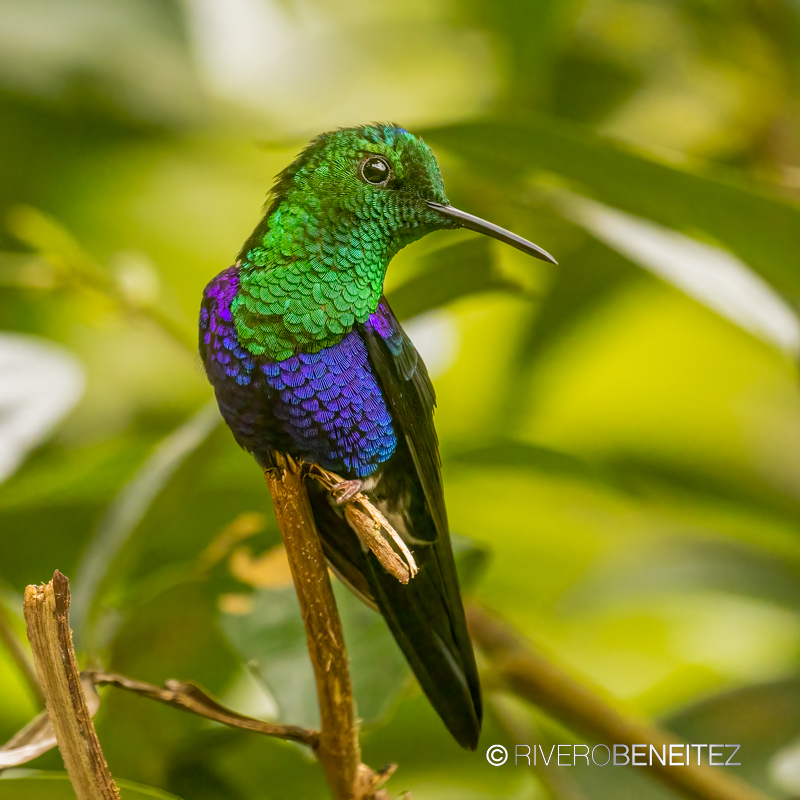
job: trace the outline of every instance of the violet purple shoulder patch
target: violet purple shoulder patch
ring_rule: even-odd
[[[221,380],[230,379],[241,385],[250,385],[254,359],[239,343],[231,312],[231,304],[235,296],[238,285],[238,272],[236,267],[230,267],[219,274],[209,283],[204,292],[200,316],[200,347],[207,369]]]
[[[357,331],[351,331],[337,344],[314,353],[299,354],[281,362],[261,365],[262,370],[270,387],[279,393],[272,410],[305,458],[331,470],[353,472],[359,477],[369,476],[394,453],[397,441],[391,417],[370,364],[365,343]]]

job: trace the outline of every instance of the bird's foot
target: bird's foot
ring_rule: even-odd
[[[365,484],[363,480],[357,479],[343,481],[334,485],[331,490],[337,505],[341,506],[353,499],[353,497],[363,490]]]

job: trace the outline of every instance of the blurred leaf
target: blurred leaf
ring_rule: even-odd
[[[521,0],[508,0],[500,4],[482,0],[466,0],[464,7],[482,26],[493,33],[504,61],[506,82],[503,100],[507,107],[531,109],[548,102],[555,60],[571,24],[583,5],[583,0],[541,0],[535,4]]]
[[[99,287],[106,291],[110,286],[110,277],[83,248],[66,227],[59,221],[35,208],[27,206],[18,206],[10,212],[8,222],[8,228],[17,238],[43,257],[57,270],[58,277],[62,280],[76,279],[94,287]]]
[[[469,468],[528,470],[545,475],[560,475],[582,483],[599,484],[653,503],[692,502],[703,506],[716,505],[758,514],[787,523],[793,527],[800,527],[800,500],[756,480],[749,474],[739,475],[729,470],[721,469],[717,472],[704,471],[691,463],[675,463],[639,456],[618,455],[590,460],[567,452],[514,439],[502,439],[477,448],[466,448],[451,455],[452,464]]]
[[[797,736],[797,721],[800,717],[800,682],[796,677],[785,680],[750,686],[718,694],[673,713],[661,720],[661,724],[683,741],[691,743],[717,743],[742,745],[733,760],[740,762],[741,766],[727,768],[732,774],[772,797],[787,797],[771,782],[770,769],[772,758],[778,749]],[[588,797],[594,800],[671,800],[684,796],[665,788],[642,770],[581,765],[571,769],[571,774]],[[724,760],[733,753],[733,748],[723,748]],[[708,747],[703,751],[703,763],[707,763]],[[697,756],[697,749],[691,749],[693,764]]]
[[[256,670],[276,702],[282,722],[310,727],[319,727],[319,719],[315,682],[308,656],[305,632],[294,587],[258,589],[251,595],[234,595],[227,604],[223,603],[222,628],[243,660]],[[366,726],[380,722],[391,712],[408,682],[411,673],[383,618],[357,598],[337,580],[332,583],[344,631],[358,715]],[[487,550],[466,537],[453,536],[453,547],[462,587],[470,587],[485,567]]]
[[[629,66],[587,50],[569,50],[557,60],[550,103],[555,116],[587,124],[600,122],[625,102],[642,83],[643,77]]]
[[[635,605],[643,599],[668,593],[687,594],[698,592],[723,592],[757,599],[786,608],[796,613],[800,612],[800,565],[738,542],[721,539],[712,541],[671,539],[657,544],[634,549],[613,563],[595,571],[564,597],[563,608],[571,614],[582,613],[590,609],[592,614],[615,604]]]
[[[563,261],[555,272],[552,284],[532,318],[528,329],[521,334],[518,346],[518,364],[528,368],[552,346],[562,340],[591,314],[605,305],[611,296],[630,284],[638,275],[635,265],[605,245],[593,239],[589,239],[582,248]],[[511,391],[518,393],[519,386],[515,385]]]
[[[124,0],[111,9],[83,0],[72,0],[67,6],[52,2],[39,2],[32,11],[6,3],[4,29],[0,40],[5,57],[0,61],[0,86],[14,88],[34,97],[45,95],[55,107],[72,106],[97,123],[105,117],[133,129],[154,125],[172,126],[186,122],[199,115],[202,105],[199,78],[193,70],[173,3],[140,3]],[[31,13],[38,15],[39,27],[34,29],[28,24]],[[52,45],[52,36],[58,36],[59,46]]]
[[[255,669],[277,704],[280,721],[307,727],[320,727],[314,678],[307,652],[305,634],[297,599],[293,586],[282,589],[264,589],[255,591],[252,596],[241,596],[245,613],[231,613],[230,600],[224,606],[220,621],[221,628],[244,663]]]
[[[6,774],[0,782],[0,800],[75,800],[75,792],[66,773],[27,771],[21,775]],[[120,792],[122,800],[181,800],[177,796],[154,788],[143,786],[124,780],[115,780]]]
[[[800,207],[768,194],[764,187],[752,186],[734,173],[708,168],[701,172],[660,163],[614,141],[592,134],[590,130],[547,117],[518,117],[508,121],[467,123],[426,130],[425,138],[459,155],[470,168],[502,177],[512,183],[524,177],[520,164],[555,174],[586,189],[600,201],[683,232],[700,231],[738,254],[744,261],[794,302],[800,302],[800,272],[796,267],[795,254],[800,251]]]
[[[550,448],[515,440],[500,440],[474,449],[466,449],[451,455],[450,460],[454,465],[482,469],[524,469],[548,475],[558,475],[576,479],[580,481],[596,482],[620,488],[612,472],[572,454]]]
[[[217,424],[203,442],[186,457],[148,507],[141,520],[120,550],[109,577],[101,587],[96,601],[98,642],[109,640],[120,621],[134,614],[139,605],[149,603],[171,588],[178,588],[189,580],[203,581],[205,594],[215,602],[218,594],[240,587],[226,561],[231,549],[248,538],[256,550],[271,548],[280,538],[271,511],[271,502],[260,468],[239,448],[226,426]],[[247,522],[240,530],[237,521]]]
[[[800,533],[800,498],[746,471],[741,472],[725,464],[718,465],[716,469],[702,468],[691,462],[676,462],[633,455],[621,454],[607,459],[607,467],[631,493],[655,503],[670,505],[687,501],[703,507],[739,509],[743,513],[761,515],[766,520],[779,521]]]
[[[322,770],[306,749],[289,743],[237,731],[208,729],[193,737],[185,739],[170,760],[167,782],[171,789],[192,800],[249,800],[262,797],[301,798],[311,800],[327,800],[330,796]]]
[[[276,701],[280,714],[279,719],[287,723],[309,727],[319,727],[319,717],[315,681],[308,656],[305,632],[294,587],[279,590],[271,589],[256,590],[252,596],[252,610],[246,614],[223,614],[221,621],[223,629],[244,661],[252,665]],[[336,581],[335,594],[344,629],[358,716],[368,725],[380,721],[395,704],[410,674],[400,651],[379,614],[366,606]]]
[[[168,309],[169,303],[158,292],[160,279],[148,257],[144,254],[132,252],[117,253],[115,268],[110,269],[95,261],[60,220],[29,206],[20,206],[13,209],[9,219],[9,228],[17,237],[50,263],[55,269],[58,282],[63,282],[64,287],[90,289],[116,306],[117,310],[133,317],[142,316],[150,319],[165,333],[173,338],[190,352],[194,353],[196,345],[195,335],[173,316]]]
[[[134,477],[123,489],[105,515],[84,553],[74,581],[72,608],[72,625],[77,637],[91,637],[88,627],[92,605],[97,600],[97,591],[119,553],[134,530],[141,521],[154,499],[167,483],[181,463],[202,443],[220,420],[215,402],[204,407],[162,442],[153,452]]]
[[[141,463],[154,444],[154,432],[143,433],[136,431],[109,440],[78,448],[42,447],[25,462],[24,467],[0,487],[0,517],[6,513],[23,511],[34,512],[52,506],[95,504],[105,504],[110,501],[133,469]]]
[[[795,312],[772,287],[729,252],[642,219],[624,213],[568,192],[556,196],[556,204],[564,214],[631,261],[643,267],[741,328],[796,357],[800,350],[800,322]]]
[[[410,318],[463,297],[489,291],[521,292],[523,287],[501,274],[493,258],[490,239],[483,237],[477,237],[440,248],[422,258],[423,265],[418,273],[388,294],[388,298],[395,313],[401,320]]]
[[[736,743],[742,746],[735,760],[742,762],[735,772],[742,778],[772,796],[783,796],[771,780],[770,769],[772,758],[778,751],[797,737],[800,714],[800,678],[790,677],[782,680],[752,685],[715,695],[674,712],[664,719],[663,723],[685,741],[711,743],[715,742]]]
[[[158,685],[170,679],[195,681],[214,696],[223,697],[242,667],[221,631],[218,623],[217,596],[218,587],[210,580],[187,580],[181,584],[173,584],[160,593],[151,595],[125,609],[125,614],[104,660],[110,670]],[[103,703],[96,721],[97,732],[112,771],[147,784],[168,785],[166,779],[176,751],[185,740],[214,725],[208,721],[128,693],[109,688],[103,692]],[[247,713],[250,709],[246,707],[238,710]]]
[[[31,761],[43,754],[57,747],[57,742],[55,732],[47,711],[42,711],[21,730],[16,733],[11,739],[0,747],[0,770],[10,767],[16,767]],[[82,676],[81,681],[90,717],[94,717],[99,709],[100,705],[100,698],[93,684],[89,678]]]
[[[4,379],[0,379],[0,405],[7,405],[0,415],[0,472],[15,473],[0,486],[0,574],[19,592],[27,583],[39,583],[57,567],[69,571],[100,503],[116,488],[129,461],[136,457],[136,437],[129,437],[123,453],[118,448],[112,458],[107,443],[95,449],[82,447],[65,458],[65,445],[54,439],[30,453],[71,408],[83,391],[83,369],[62,347],[37,338],[4,334],[0,336]],[[108,468],[99,479],[87,456],[90,449],[95,456],[103,451]],[[21,546],[35,529],[40,546],[34,548]]]
[[[0,337],[0,371],[5,376],[0,386],[0,482],[10,476],[32,448],[36,446],[77,403],[84,390],[84,373],[78,362],[64,349],[50,342],[33,337],[4,333]]]
[[[490,560],[490,550],[483,544],[478,542],[470,537],[451,532],[451,542],[458,572],[459,582],[463,593],[471,591],[480,579],[487,568]]]

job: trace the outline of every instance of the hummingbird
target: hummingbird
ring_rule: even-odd
[[[391,259],[403,247],[436,230],[465,228],[491,236],[535,257],[556,263],[547,252],[512,232],[449,205],[436,157],[422,139],[393,124],[374,124],[322,133],[275,180],[261,220],[241,249],[234,264],[215,277],[204,290],[199,321],[199,351],[221,413],[239,445],[252,454],[263,471],[275,467],[275,453],[284,453],[342,476],[334,497],[313,481],[307,482],[310,500],[326,558],[331,568],[357,596],[382,614],[425,694],[456,741],[465,749],[476,749],[482,722],[481,688],[463,607],[447,521],[437,437],[433,421],[435,393],[424,363],[383,295],[384,278]],[[363,548],[338,507],[362,491],[413,550],[419,572],[405,585],[385,571],[372,552]]]

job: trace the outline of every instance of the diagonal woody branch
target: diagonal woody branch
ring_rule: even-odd
[[[265,473],[289,562],[305,628],[308,649],[316,680],[321,722],[319,745],[316,752],[335,800],[366,800],[386,796],[383,791],[375,792],[387,776],[375,773],[361,762],[361,757],[348,661],[341,624],[322,547],[302,475],[302,465],[287,455],[276,454],[277,466]]]

